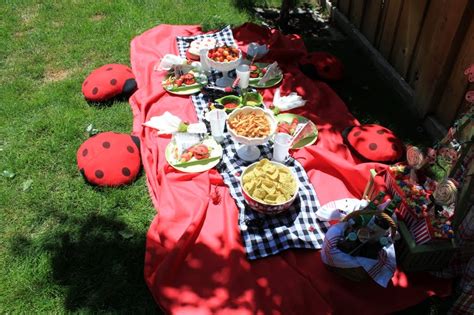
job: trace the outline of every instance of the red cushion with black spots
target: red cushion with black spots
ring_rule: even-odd
[[[79,170],[86,180],[91,184],[101,186],[118,186],[130,183],[136,178],[140,170],[141,165],[138,138],[130,135],[111,132],[105,132],[96,135],[85,141],[79,148],[77,152],[77,162]]]
[[[367,124],[369,125],[354,126],[346,135],[345,141],[353,151],[360,157],[366,160],[375,162],[390,163],[396,162],[402,157],[404,150],[404,145],[396,136],[392,131],[382,126],[374,124]]]
[[[132,71],[128,66],[120,64],[107,64],[91,72],[82,84],[82,91],[86,100],[93,102],[104,102],[120,96],[127,96],[132,94],[136,89],[137,85]]]
[[[304,73],[311,77],[315,79],[321,79],[331,81],[338,81],[342,79],[344,74],[344,66],[341,60],[329,53],[320,51],[322,52],[313,52],[309,53],[301,58],[299,62]]]

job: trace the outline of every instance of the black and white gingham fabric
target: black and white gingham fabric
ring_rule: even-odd
[[[245,202],[240,185],[240,176],[246,167],[252,163],[241,160],[237,156],[237,151],[240,145],[231,138],[227,132],[225,139],[221,144],[223,148],[223,160],[218,164],[218,168],[239,209],[239,225],[245,249],[249,259],[257,259],[276,254],[290,248],[302,248],[321,249],[325,233],[329,225],[325,222],[320,221],[316,216],[316,212],[320,206],[316,193],[300,163],[289,157],[285,164],[290,167],[299,180],[300,184],[297,198],[289,210],[277,215],[269,216],[256,212],[249,208]],[[214,34],[201,35],[190,37],[177,37],[180,55],[184,57],[191,41],[203,37],[214,36],[218,42],[224,42],[229,45],[233,45],[234,41],[231,28],[227,27]],[[200,93],[192,97],[198,117],[202,121],[208,108],[204,95]],[[268,143],[258,147],[261,153],[261,158],[272,159],[272,147]],[[210,81],[214,83],[218,76],[215,72],[208,77]]]

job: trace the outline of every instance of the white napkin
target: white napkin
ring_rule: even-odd
[[[335,200],[331,201],[322,206],[317,210],[316,215],[319,219],[323,221],[340,220],[351,212],[365,208],[368,204],[368,200],[362,200],[351,198],[343,198],[345,199]]]
[[[280,92],[280,88],[278,88],[275,92],[273,100],[273,105],[277,107],[282,111],[287,111],[296,108],[304,106],[307,100],[303,100],[301,96],[294,92],[291,92],[289,95],[281,97]]]
[[[180,118],[166,111],[163,115],[151,117],[151,119],[142,125],[152,128],[157,129],[159,135],[164,134],[172,134],[177,132],[180,128],[182,121]],[[181,130],[190,133],[206,133],[207,131],[205,124],[201,122],[193,124],[188,124],[186,130]]]
[[[197,122],[199,123],[190,124],[188,125],[187,130],[188,133],[207,133],[207,129],[205,124],[202,122]]]
[[[173,66],[174,65],[180,65],[185,63],[187,59],[171,54],[166,54],[161,60],[159,64],[160,65],[155,65],[154,70],[157,71],[170,70]]]

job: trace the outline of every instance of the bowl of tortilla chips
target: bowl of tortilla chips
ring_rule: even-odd
[[[288,210],[295,200],[298,193],[299,186],[297,178],[293,172],[285,165],[267,159],[263,159],[252,164],[245,170],[240,178],[240,182],[244,198],[247,204],[255,211],[266,214],[277,214]]]

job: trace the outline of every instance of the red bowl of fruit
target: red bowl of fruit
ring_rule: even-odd
[[[227,46],[220,46],[209,50],[207,56],[207,60],[208,65],[215,69],[219,71],[229,71],[235,69],[240,63],[242,56],[241,50],[235,47]]]

